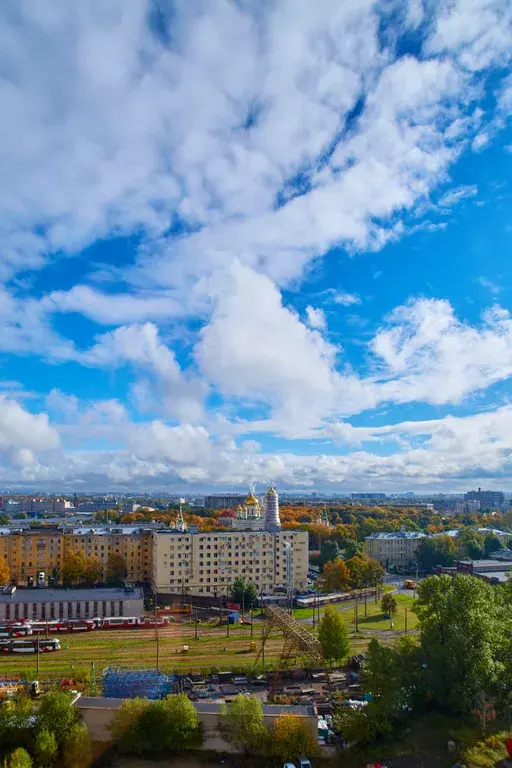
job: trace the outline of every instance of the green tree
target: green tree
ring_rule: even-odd
[[[348,560],[356,555],[362,555],[362,544],[353,539],[349,539],[344,542],[343,547],[343,557]]]
[[[484,537],[470,528],[466,528],[461,530],[457,537],[456,541],[459,558],[481,559],[484,555]]]
[[[232,701],[229,707],[225,704],[221,705],[219,717],[219,728],[229,742],[237,746],[241,751],[248,752],[258,749],[265,745],[268,733],[264,723],[262,704],[258,699],[249,698],[239,693]]]
[[[150,705],[150,700],[139,698],[134,699],[126,699],[122,701],[121,706],[117,709],[109,727],[110,732],[120,752],[128,754],[141,754],[142,750],[141,738],[140,721],[143,713],[147,710]]]
[[[322,653],[326,661],[330,663],[336,662],[340,662],[348,655],[350,647],[347,629],[340,614],[333,607],[328,605],[322,618],[319,625],[319,641],[322,648]]]
[[[430,696],[441,706],[461,712],[470,712],[481,694],[491,695],[498,686],[505,668],[501,659],[505,656],[503,648],[509,625],[508,615],[504,613],[502,593],[494,587],[473,576],[460,574],[452,578],[447,575],[433,576],[423,580],[418,586],[414,610],[418,616],[421,633],[421,645],[425,666],[424,672]]]
[[[56,756],[58,751],[58,745],[54,734],[45,728],[44,728],[39,731],[36,738],[34,751],[39,765],[43,768],[46,768],[53,765]]]
[[[312,733],[304,721],[304,719],[292,714],[283,714],[275,719],[270,736],[270,754],[282,762],[294,760],[301,756],[307,755],[309,757],[315,755],[318,750],[318,746],[317,739],[313,737]]]
[[[88,768],[92,761],[92,754],[90,740],[88,734],[87,727],[82,723],[75,723],[67,733],[62,748],[61,760],[64,768]]]
[[[0,749],[4,753],[19,746],[31,747],[33,739],[33,731],[32,720],[34,712],[33,702],[26,695],[20,695],[0,706]]]
[[[328,562],[333,562],[339,557],[341,553],[338,545],[335,541],[327,540],[322,544],[319,557],[319,563],[322,569]]]
[[[447,536],[438,536],[430,538],[422,538],[416,550],[416,557],[419,569],[430,574],[436,566],[446,567],[453,565],[456,554],[456,549],[452,538]]]
[[[23,748],[19,747],[10,754],[7,760],[6,764],[7,768],[32,768],[32,760],[28,752]]]
[[[371,699],[364,709],[354,711],[343,707],[337,710],[335,716],[335,727],[347,740],[363,743],[370,743],[380,736],[390,731],[394,723],[404,718],[413,704],[423,699],[423,690],[421,678],[421,652],[413,638],[404,636],[395,642],[391,648],[383,646],[373,638],[368,647],[367,656],[362,675],[365,690],[371,694]]]
[[[39,733],[43,730],[53,733],[60,751],[64,743],[72,730],[79,720],[79,714],[77,709],[72,705],[70,695],[64,692],[53,692],[44,696],[41,702],[37,716],[36,732]]]
[[[112,586],[122,586],[127,574],[126,564],[122,556],[116,553],[113,553],[108,556],[106,571],[106,582]]]
[[[484,541],[484,553],[485,557],[489,557],[495,552],[501,549],[502,545],[500,538],[495,534],[486,534]]]
[[[231,588],[231,597],[232,601],[241,605],[247,610],[257,607],[258,603],[258,592],[256,584],[248,581],[242,577],[237,577],[234,581]]]
[[[383,613],[388,614],[392,616],[396,613],[397,609],[397,601],[393,594],[389,593],[385,593],[382,598],[381,603],[381,609]]]
[[[165,750],[179,750],[200,746],[202,739],[201,727],[197,712],[192,703],[185,694],[169,695],[165,700],[152,702],[141,714],[139,724],[142,751],[159,753]]]
[[[202,733],[201,724],[196,709],[186,694],[169,695],[164,701],[167,719],[166,740],[166,747],[173,750],[190,748],[200,746],[202,739]]]

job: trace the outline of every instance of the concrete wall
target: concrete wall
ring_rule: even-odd
[[[104,699],[78,698],[75,703],[87,727],[91,741],[98,742],[111,743],[112,739],[108,727],[117,710],[121,704],[123,700]],[[234,747],[222,738],[218,730],[218,712],[204,711],[200,702],[194,704],[204,730],[204,739],[202,749],[226,752],[237,751]],[[316,740],[317,737],[317,717],[313,712],[308,715],[300,715]],[[265,725],[270,728],[278,713],[264,715]],[[287,712],[291,714],[298,714],[297,708],[291,706],[287,707],[283,706],[278,708],[280,713]]]

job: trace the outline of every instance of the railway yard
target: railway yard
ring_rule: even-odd
[[[129,667],[157,667],[166,673],[214,673],[220,670],[255,671],[255,663],[266,624],[265,616],[254,615],[252,623],[219,626],[218,619],[210,617],[196,623],[190,616],[179,616],[175,622],[157,629],[138,627],[99,629],[94,631],[59,633],[60,651],[53,653],[27,654],[11,654],[0,656],[0,676],[35,676],[37,664],[39,678],[72,677],[79,669],[82,676],[96,675],[99,682],[103,668],[113,664]],[[354,604],[336,605],[349,629],[352,655],[364,651],[370,639],[375,636],[384,641],[390,641],[405,631],[404,620],[408,611],[408,631],[414,631],[416,616],[409,610],[413,598],[401,594],[392,629],[390,620],[383,616],[379,604],[368,603],[365,617],[363,611],[358,618],[358,632],[355,631]],[[274,669],[278,664],[284,641],[282,633],[277,629],[272,629],[265,642],[264,660],[260,654],[259,671]],[[296,617],[311,631],[316,631],[311,622],[311,617],[302,617],[299,610]],[[308,664],[305,659],[298,658],[293,662],[297,666]]]

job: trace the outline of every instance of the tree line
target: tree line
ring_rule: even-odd
[[[143,699],[124,700],[116,712],[110,725],[110,730],[118,751],[126,755],[145,755],[157,758],[169,752],[186,750],[200,747],[203,740],[202,727],[195,707],[185,694],[172,694],[162,700],[154,701]],[[317,750],[316,739],[300,717],[292,715],[282,715],[275,719],[271,728],[265,726],[263,708],[260,700],[238,694],[229,705],[221,705],[218,721],[219,732],[243,754],[259,753],[283,761],[295,759],[300,755],[314,755]]]
[[[373,639],[370,643],[362,674],[364,689],[370,695],[368,704],[362,710],[339,709],[336,718],[338,731],[349,741],[368,743],[389,732],[412,716],[428,709],[434,709],[463,716],[496,717],[509,713],[512,702],[512,584],[510,580],[504,585],[491,585],[473,576],[460,574],[454,577],[443,575],[426,577],[417,587],[417,598],[413,608],[419,620],[419,636],[415,637],[409,635],[398,638],[390,648]]]

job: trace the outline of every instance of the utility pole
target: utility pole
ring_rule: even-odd
[[[97,693],[96,678],[95,664],[94,660],[91,664],[91,691],[93,696],[96,696]]]
[[[262,626],[262,667],[264,670],[265,662],[265,642],[264,629]]]
[[[38,634],[36,641],[36,655],[37,653],[36,660],[36,672],[37,676],[39,676],[40,662],[40,651],[39,636]]]
[[[359,630],[358,627],[358,601],[356,598],[355,607],[355,631],[357,634]]]
[[[157,627],[156,632],[156,667],[158,671],[159,669],[159,631]]]
[[[407,634],[408,628],[407,622],[408,618],[408,610],[406,606],[405,608],[405,634]]]
[[[313,620],[312,624],[314,630],[315,629],[316,619],[316,593],[313,598]]]
[[[364,597],[364,603],[365,617],[367,617],[367,591],[365,588]]]
[[[254,610],[250,609],[250,633],[251,639],[253,636],[253,611]]]
[[[197,606],[195,609],[195,617],[194,621],[195,629],[195,640],[199,639],[198,638],[198,623],[197,610]]]
[[[244,622],[245,604],[245,594],[246,593],[242,592],[242,625]]]

